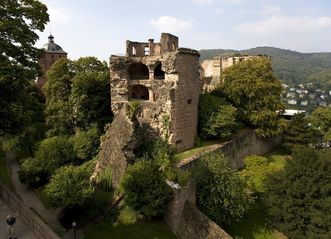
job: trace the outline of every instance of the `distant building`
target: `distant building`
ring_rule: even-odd
[[[46,81],[46,74],[53,64],[55,62],[59,59],[63,58],[67,58],[67,52],[63,51],[63,49],[58,45],[54,42],[54,38],[51,34],[48,38],[48,43],[44,44],[43,48],[44,52],[43,56],[38,60],[38,62],[40,66],[42,71],[42,75],[37,77],[36,82],[39,88],[42,88]]]
[[[295,99],[289,99],[288,102],[289,105],[297,105],[297,100]]]
[[[306,100],[302,101],[301,102],[301,106],[307,106],[308,105],[308,101]]]

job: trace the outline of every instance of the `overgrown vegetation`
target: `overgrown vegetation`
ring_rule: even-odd
[[[246,190],[244,182],[240,178],[238,173],[235,169],[231,167],[227,159],[222,154],[210,153],[201,157],[194,170],[194,176],[196,180],[197,188],[197,201],[199,209],[209,217],[220,225],[228,225],[232,222],[237,221],[245,215],[254,202],[254,199],[248,190]]]

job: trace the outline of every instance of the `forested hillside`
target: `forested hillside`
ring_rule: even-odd
[[[270,47],[259,47],[241,51],[218,49],[200,50],[201,60],[207,59],[217,55],[247,54],[252,55],[267,55],[272,56],[272,62],[273,68],[278,78],[284,81],[284,83],[294,86],[298,84],[312,82],[316,84],[316,86],[324,88],[330,88],[331,84],[331,53],[302,53],[294,51]]]

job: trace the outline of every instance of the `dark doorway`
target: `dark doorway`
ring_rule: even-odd
[[[162,69],[162,64],[160,63],[155,67],[154,72],[154,79],[165,79],[165,73]]]
[[[132,80],[136,80],[149,79],[149,70],[147,66],[141,63],[135,63],[129,66],[129,78]]]
[[[149,92],[147,88],[145,86],[141,85],[133,85],[131,88],[131,99],[150,100],[149,99]]]

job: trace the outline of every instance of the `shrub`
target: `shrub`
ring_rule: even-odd
[[[75,156],[72,144],[68,141],[68,137],[64,136],[56,136],[54,137],[48,138],[42,141],[36,153],[36,159],[41,165],[45,170],[51,174],[57,169],[67,164],[74,163],[77,161]]]
[[[19,177],[20,181],[26,184],[31,187],[36,188],[40,187],[44,185],[48,182],[49,176],[50,176],[48,172],[42,165],[40,161],[34,158],[27,158],[22,162],[21,169],[19,172]]]
[[[55,208],[63,207],[64,208],[71,208],[82,205],[94,196],[94,190],[90,182],[91,168],[88,164],[84,164],[80,166],[74,166],[70,165],[59,168],[51,178],[50,182],[46,186],[44,190],[44,194],[47,201],[50,207]]]
[[[254,200],[247,190],[245,189],[245,185],[241,180],[237,172],[229,164],[227,159],[221,154],[210,153],[205,155],[197,161],[197,164],[194,170],[194,175],[197,185],[197,196],[198,206],[200,210],[217,223],[224,226],[229,224],[242,218],[250,207]]]
[[[170,187],[166,184],[165,179],[159,169],[158,165],[152,161],[142,160],[132,165],[130,165],[127,170],[127,171],[122,180],[122,185],[126,204],[138,213],[143,215],[149,218],[155,217],[163,214],[166,210],[167,202],[171,199],[172,191]]]

